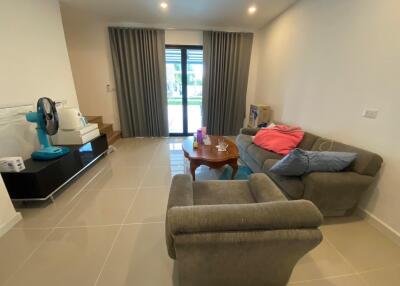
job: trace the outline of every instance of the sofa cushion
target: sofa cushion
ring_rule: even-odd
[[[338,142],[328,139],[322,138],[317,139],[312,148],[313,151],[329,151],[348,152],[352,152],[357,153],[357,158],[353,162],[346,170],[349,171],[353,171],[363,175],[375,176],[379,170],[383,161],[381,157],[374,153],[355,147]]]
[[[278,175],[291,176],[300,176],[306,173],[309,163],[305,154],[306,151],[296,148],[283,158],[275,163],[268,171]]]
[[[246,165],[251,169],[253,173],[263,173],[262,166],[258,166],[260,165],[251,157],[247,151],[244,151],[240,149],[240,161]]]
[[[247,181],[194,181],[193,184],[193,205],[205,205],[228,204],[239,204],[254,203],[255,200],[251,192]]]
[[[298,148],[305,150],[311,150],[311,149],[315,143],[318,138],[320,138],[320,137],[308,132],[304,132],[304,136],[302,140],[297,147]]]
[[[265,149],[279,154],[286,155],[298,145],[302,140],[304,135],[304,131],[298,127],[293,127],[285,125],[278,125],[271,128],[264,128],[259,131],[255,136],[253,140],[254,144]]]
[[[248,146],[252,144],[252,137],[248,135],[243,134],[239,134],[236,139],[236,143],[238,147],[244,151],[246,151],[247,150]]]
[[[248,154],[255,160],[258,165],[262,168],[264,164],[264,161],[268,159],[281,159],[283,156],[273,152],[265,150],[260,147],[256,146],[255,144],[251,144],[247,149]]]
[[[312,172],[340,172],[346,168],[354,161],[358,153],[326,151],[307,151],[297,148],[296,148],[270,168],[270,171],[275,174],[287,176],[300,176]]]
[[[303,198],[304,192],[304,185],[300,177],[290,176],[283,176],[275,174],[268,170],[279,160],[269,159],[265,161],[263,168],[264,171],[274,182],[283,192],[289,199],[299,199]]]

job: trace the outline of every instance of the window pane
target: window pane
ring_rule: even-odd
[[[181,50],[177,49],[166,49],[166,64],[167,86],[168,112],[169,133],[183,133],[183,120],[182,97],[182,77],[181,54]]]
[[[193,133],[202,126],[202,115],[201,111],[202,103],[202,90],[203,68],[203,50],[194,50],[187,49],[187,91],[188,113],[188,133]]]

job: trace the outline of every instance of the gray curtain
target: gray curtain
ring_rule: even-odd
[[[147,136],[168,136],[167,100],[166,95],[165,48],[165,35],[164,30],[109,27],[109,32],[113,65],[116,84],[117,98],[121,125],[121,129],[123,137]]]
[[[253,37],[253,33],[240,33],[205,31],[203,35],[204,65],[203,94],[203,123],[207,128],[207,133],[215,135],[237,135],[240,129],[243,125],[246,110],[246,97],[249,69]]]

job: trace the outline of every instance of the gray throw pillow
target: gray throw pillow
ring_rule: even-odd
[[[342,152],[335,152],[325,151],[321,152],[315,151],[306,151],[296,148],[283,158],[271,167],[270,171],[278,175],[291,176],[300,176],[307,173],[314,172],[336,172],[341,171],[347,167],[356,159],[357,155],[356,153]]]
[[[279,175],[290,176],[300,176],[306,173],[308,168],[308,158],[304,150],[296,148],[280,160],[273,165],[269,170],[274,173]]]

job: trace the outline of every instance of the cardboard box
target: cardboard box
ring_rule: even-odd
[[[265,124],[269,122],[271,117],[271,109],[269,106],[260,104],[253,104],[251,105],[250,106],[250,111],[248,125],[249,128],[255,128],[262,124]]]

